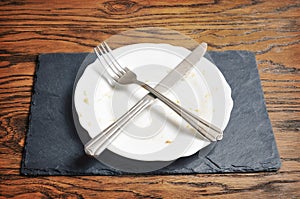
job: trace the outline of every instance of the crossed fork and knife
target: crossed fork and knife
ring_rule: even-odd
[[[202,137],[208,141],[212,142],[221,140],[223,136],[223,131],[219,128],[181,107],[177,104],[170,100],[161,93],[166,91],[166,86],[171,87],[182,78],[182,76],[188,72],[205,54],[207,47],[207,43],[202,43],[198,46],[180,63],[158,84],[153,88],[147,84],[137,79],[137,75],[126,67],[121,66],[113,55],[111,49],[105,41],[93,49],[101,63],[106,69],[107,72],[114,82],[122,85],[137,84],[150,92],[129,110],[118,119],[84,145],[85,151],[88,155],[96,156],[100,155],[121,132],[121,127],[127,124],[132,119],[157,99],[159,99],[179,115],[194,128],[195,128]]]

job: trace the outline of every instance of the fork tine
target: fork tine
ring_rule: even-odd
[[[112,67],[122,75],[126,73],[125,72],[122,68],[121,69],[118,63],[114,58],[109,50],[110,49],[106,47],[109,45],[102,43],[100,45],[101,47],[111,64],[111,68]]]
[[[113,73],[115,73],[118,77],[119,79],[122,75],[122,73],[119,73],[121,72],[117,69],[116,68],[112,63],[110,60],[110,59],[107,54],[107,52],[104,48],[103,50],[103,46],[104,45],[100,44],[101,48],[98,46],[96,47],[98,51],[102,55],[103,59],[106,63],[106,64],[110,69]]]
[[[115,78],[119,78],[119,75],[118,75],[113,71],[111,67],[108,66],[108,68],[106,67],[108,64],[104,58],[105,57],[101,55],[103,55],[98,47],[98,46],[94,48],[94,50],[98,58],[98,59],[100,62],[105,68],[108,74],[115,80]],[[101,58],[102,56],[103,58],[103,59]]]
[[[101,61],[101,55],[102,55],[97,46],[96,48],[95,46],[94,51],[96,54],[98,58],[98,59],[103,66],[107,65],[102,62],[104,61]]]
[[[103,46],[108,50],[105,52],[108,52],[108,54],[110,57],[111,61],[115,62],[114,63],[114,66],[120,71],[124,74],[126,73],[126,70],[123,68],[112,54],[112,51],[108,44],[104,41],[103,44],[104,44]]]

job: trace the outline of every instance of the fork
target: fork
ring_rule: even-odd
[[[139,85],[150,92],[153,96],[159,99],[167,105],[174,111],[190,124],[191,126],[195,128],[200,135],[205,139],[209,141],[216,141],[222,139],[223,134],[222,130],[210,123],[197,116],[183,108],[178,105],[145,83],[138,80],[136,74],[130,70],[126,67],[122,67],[114,57],[112,54],[112,51],[105,41],[98,46],[94,48],[94,50],[102,65],[107,66],[106,69],[107,72],[114,81],[122,85],[135,84]],[[85,145],[85,149],[86,153],[90,155],[99,154],[105,150],[105,148],[111,143],[108,141],[111,141],[118,136],[121,131],[119,131],[119,126],[114,125],[114,123],[104,130],[104,131],[93,138]],[[120,117],[117,122],[124,123],[131,118]],[[212,133],[204,129],[208,127],[208,128],[214,132]],[[140,110],[129,110],[134,112],[138,112]],[[216,132],[218,136],[214,136]],[[101,61],[101,57],[104,59]]]

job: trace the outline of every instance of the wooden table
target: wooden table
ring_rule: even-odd
[[[300,198],[300,139],[299,135],[300,121],[300,0],[284,1],[250,0],[232,1],[163,0],[157,1],[130,0],[84,1],[80,0],[58,1],[26,0],[22,1],[12,0],[2,0],[0,4],[1,15],[0,38],[0,141],[0,197],[29,198],[51,197],[56,198],[191,198],[206,196],[213,198],[266,198]],[[127,176],[123,177],[83,176],[62,177],[56,176],[28,177],[20,175],[20,166],[26,134],[35,67],[38,54],[56,52],[86,52],[101,41],[116,33],[132,28],[158,26],[177,30],[199,41],[207,41],[210,50],[224,51],[229,50],[247,50],[255,52],[267,107],[274,131],[283,167],[277,172],[218,174],[210,174],[166,176]]]

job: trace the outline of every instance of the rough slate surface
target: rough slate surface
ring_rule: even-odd
[[[222,72],[232,89],[232,96],[234,103],[230,121],[225,131],[223,140],[189,157],[181,158],[165,168],[151,174],[181,174],[204,173],[243,172],[274,171],[279,169],[281,165],[279,156],[269,118],[267,113],[254,54],[246,51],[227,51],[225,52],[210,52],[211,57]],[[27,175],[121,175],[125,173],[107,167],[91,157],[85,156],[82,143],[77,134],[74,125],[72,115],[72,94],[73,84],[78,69],[87,54],[69,54],[59,53],[57,54],[44,54],[39,56],[39,65],[36,71],[36,78],[32,100],[28,129],[21,169],[21,173]]]

